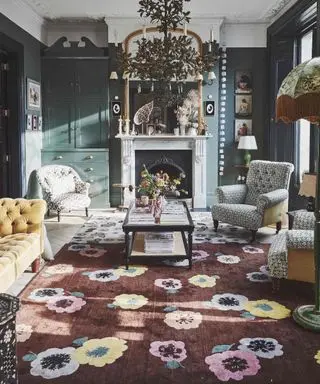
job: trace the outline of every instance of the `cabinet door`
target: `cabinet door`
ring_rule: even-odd
[[[48,59],[43,59],[42,64],[43,102],[44,124],[43,122],[44,145],[45,148],[55,147],[60,148],[74,148],[75,134],[75,108],[74,99],[75,79],[74,60]]]
[[[75,148],[90,148],[101,147],[105,148],[107,145],[107,139],[109,135],[108,104],[107,100],[108,64],[107,60],[100,59],[94,60],[77,60],[76,67],[75,97],[76,121]]]

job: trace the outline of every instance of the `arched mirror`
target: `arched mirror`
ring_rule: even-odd
[[[157,88],[159,85],[156,81],[142,80],[124,76],[125,83],[124,92],[124,116],[126,124],[130,124],[130,129],[135,123],[135,131],[139,134],[143,134],[147,135],[154,134],[171,134],[176,133],[180,125],[180,135],[182,130],[183,120],[178,111],[188,100],[188,107],[191,105],[193,117],[187,123],[187,129],[193,127],[193,134],[199,134],[200,132],[202,113],[202,75],[195,75],[183,82],[171,81],[169,87],[171,97],[167,100],[161,100],[161,92]],[[134,54],[137,49],[137,41],[143,37],[149,39],[155,39],[159,34],[157,27],[145,27],[129,34],[124,42],[124,49],[126,54],[130,53]],[[202,55],[202,41],[199,35],[189,30],[179,28],[170,31],[173,35],[186,34],[192,38],[192,45],[199,54]]]

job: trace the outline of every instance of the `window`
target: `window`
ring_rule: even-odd
[[[298,162],[299,182],[303,181],[302,180],[302,173],[310,171],[310,124],[307,120],[301,119],[298,123]],[[312,30],[300,37],[300,51],[299,64],[307,60],[312,58],[313,32]]]

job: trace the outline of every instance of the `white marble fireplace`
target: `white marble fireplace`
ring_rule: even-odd
[[[192,157],[192,190],[193,208],[206,208],[206,144],[209,136],[184,136],[162,135],[154,135],[150,136],[140,135],[138,136],[124,135],[115,136],[121,140],[121,181],[122,185],[135,185],[136,175],[135,176],[136,169],[135,162],[136,156],[135,151],[141,150],[146,151],[152,151],[157,150],[163,153],[168,150],[189,150]]]

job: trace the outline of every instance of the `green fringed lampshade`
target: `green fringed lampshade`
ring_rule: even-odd
[[[292,70],[283,81],[277,95],[276,108],[276,120],[282,120],[287,123],[303,118],[313,123],[319,123],[320,107],[320,57],[316,57],[304,62],[292,69]]]

